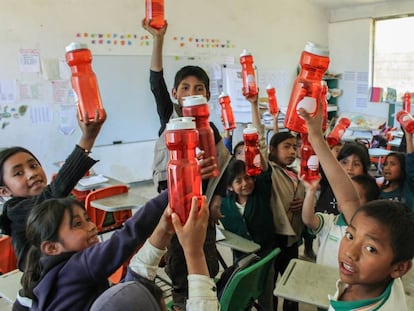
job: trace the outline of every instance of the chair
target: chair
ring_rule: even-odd
[[[250,310],[253,306],[258,310],[263,310],[263,308],[255,302],[265,291],[266,281],[268,277],[277,255],[281,252],[280,248],[276,248],[266,256],[255,263],[239,271],[231,278],[226,286],[220,299],[221,311],[244,310]]]

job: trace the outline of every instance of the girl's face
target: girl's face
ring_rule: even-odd
[[[4,186],[0,186],[0,195],[4,196],[29,197],[39,195],[47,185],[47,179],[44,171],[39,162],[29,154],[24,152],[18,152],[7,159],[3,165],[3,178]]]
[[[361,160],[357,155],[353,154],[352,154],[347,157],[342,159],[339,161],[342,166],[350,177],[364,174],[363,165]]]
[[[383,169],[383,175],[385,180],[391,181],[395,181],[400,179],[401,177],[401,167],[400,163],[397,158],[397,157],[391,155],[386,158]]]
[[[95,224],[91,221],[85,210],[78,206],[74,206],[73,211],[73,219],[71,219],[69,211],[65,211],[65,214],[62,222],[59,228],[59,246],[60,253],[67,252],[75,252],[80,251],[100,242],[97,233],[97,228]]]
[[[297,153],[297,142],[296,138],[292,137],[285,140],[278,144],[276,148],[272,146],[269,147],[270,155],[274,162],[284,167],[290,165],[295,161]]]
[[[244,172],[239,174],[238,174],[234,179],[231,185],[231,189],[230,190],[234,191],[239,197],[244,198],[248,196],[253,192],[255,187],[254,181],[255,180]]]
[[[235,149],[234,154],[235,159],[240,160],[244,162],[245,162],[245,154],[244,145],[240,145]]]

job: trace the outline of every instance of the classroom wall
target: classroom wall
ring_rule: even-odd
[[[365,107],[362,99],[367,97],[367,90],[372,84],[372,62],[373,18],[377,18],[410,14],[414,13],[414,1],[400,1],[396,0],[391,3],[357,6],[332,10],[330,12],[329,35],[329,45],[331,60],[331,67],[341,73],[356,73],[356,77],[360,76],[365,81],[352,81],[343,79],[339,81],[339,86],[343,91],[343,95],[338,98],[339,114],[360,113],[369,115],[387,120],[389,112],[389,105],[385,103],[366,103]],[[365,87],[365,94],[362,93]],[[367,75],[365,79],[365,72]]]
[[[5,86],[12,80],[16,80],[17,100],[0,101],[0,111],[7,111],[13,114],[4,114],[0,128],[0,147],[22,145],[33,151],[41,161],[49,177],[58,168],[52,163],[64,160],[81,136],[77,126],[73,101],[64,82],[59,90],[52,88],[55,79],[66,82],[57,68],[58,61],[64,57],[64,47],[73,40],[88,43],[94,55],[149,55],[151,51],[151,41],[139,24],[144,15],[144,0],[67,0],[63,1],[49,0],[2,0],[0,18],[3,26],[0,30],[0,40],[2,44],[0,51],[0,85]],[[175,0],[165,2],[167,19],[169,23],[165,46],[165,55],[177,57],[193,57],[208,60],[211,64],[238,63],[239,54],[245,47],[253,53],[262,81],[272,80],[277,88],[280,105],[286,107],[301,50],[308,40],[326,45],[328,41],[328,11],[303,0],[269,0],[257,2],[234,0]],[[95,147],[91,156],[101,160],[95,167],[95,171],[129,182],[150,179],[154,140],[119,145]],[[34,49],[40,53],[42,72],[29,73],[20,71],[19,54],[21,49]],[[198,44],[195,39],[205,40],[213,38],[220,43],[217,47]],[[118,35],[118,44],[106,44],[107,37],[113,40],[113,35]],[[137,68],[137,74],[148,75],[148,68]],[[121,35],[125,35],[123,44],[121,46]],[[262,94],[265,86],[261,85]],[[97,36],[102,33],[103,39]],[[21,106],[28,107],[26,111]]]

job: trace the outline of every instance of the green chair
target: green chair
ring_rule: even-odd
[[[233,311],[250,310],[253,306],[258,310],[263,310],[263,308],[255,302],[265,291],[266,282],[276,257],[281,251],[278,247],[266,256],[255,263],[237,272],[229,281],[220,299],[221,311]]]

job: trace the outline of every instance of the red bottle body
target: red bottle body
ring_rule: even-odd
[[[91,64],[92,60],[92,54],[85,44],[73,43],[66,47],[66,63],[70,66],[72,74],[71,81],[73,90],[74,90],[77,96],[78,100],[77,106],[79,119],[83,121],[84,112],[87,112],[89,121],[95,118],[96,111],[98,108],[100,116],[104,116],[103,107],[97,80],[95,73],[93,72]]]
[[[160,29],[164,27],[166,23],[165,21],[164,6],[164,0],[146,0],[145,4],[146,6],[146,11],[145,20],[146,22],[150,21],[150,26],[157,29]]]
[[[171,208],[179,217],[182,224],[187,221],[191,208],[192,196],[199,196],[201,199],[201,175],[199,166],[196,157],[196,148],[198,144],[198,133],[195,127],[195,123],[184,118],[173,119],[167,124],[165,137],[166,145],[170,153],[170,159],[167,167],[168,181],[169,203]]]
[[[327,142],[331,148],[336,145],[340,142],[346,130],[350,125],[351,124],[351,120],[349,118],[343,117],[338,120],[338,121],[336,125],[326,138]]]
[[[404,95],[403,100],[403,110],[407,111],[409,114],[411,111],[411,94],[408,92],[407,91]]]
[[[261,174],[261,162],[259,145],[258,140],[259,138],[257,129],[250,123],[247,128],[243,130],[243,134],[245,154],[246,173],[250,176],[255,176]]]
[[[319,165],[319,161],[311,145],[308,140],[308,134],[302,132],[301,136],[302,140],[301,151],[300,149],[301,155],[300,176],[304,178],[304,180],[310,182],[319,178],[320,176]]]
[[[309,42],[302,53],[300,61],[301,69],[294,83],[285,119],[285,127],[297,133],[306,133],[307,129],[305,121],[297,112],[299,108],[303,108],[312,115],[314,115],[318,109],[320,99],[321,81],[324,74],[328,68],[330,60],[326,49],[317,46]]]
[[[268,105],[269,113],[272,115],[274,115],[278,113],[279,109],[277,101],[275,88],[269,85],[266,90],[266,91],[268,95]]]
[[[397,113],[396,117],[398,121],[407,133],[414,133],[414,119],[412,115],[406,111],[404,110],[402,110]]]
[[[242,54],[240,56],[240,63],[242,67],[241,74],[242,74],[243,90],[243,95],[246,96],[250,97],[255,95],[258,94],[257,80],[256,75],[256,71],[254,67],[254,63],[252,55],[245,50],[244,50]]]
[[[183,106],[182,110],[185,117],[195,117],[196,128],[199,134],[199,143],[198,147],[204,151],[204,158],[213,157],[213,164],[216,164],[216,168],[213,172],[213,176],[219,176],[219,171],[217,158],[217,154],[213,131],[209,123],[209,117],[210,113],[206,98],[204,96],[197,95],[193,96],[183,97]]]
[[[233,110],[231,105],[231,101],[229,96],[228,95],[223,93],[219,97],[219,102],[221,106],[221,112],[222,120],[224,127],[224,129],[229,130],[235,129],[236,127]]]

